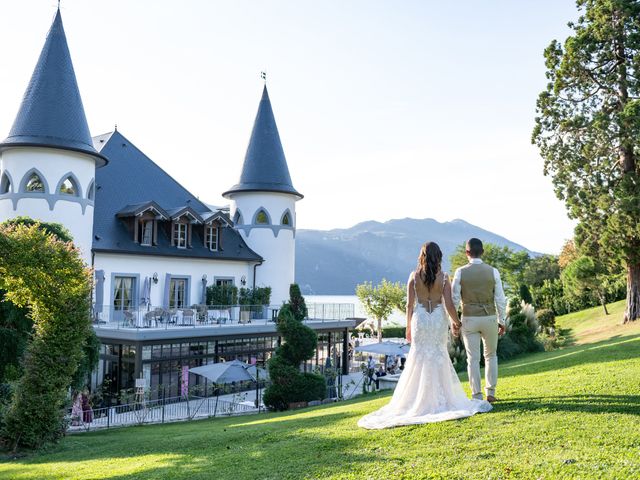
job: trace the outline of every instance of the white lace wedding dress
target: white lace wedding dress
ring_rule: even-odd
[[[390,402],[382,408],[363,417],[358,422],[358,426],[368,429],[380,429],[398,426],[437,422],[468,417],[481,412],[486,412],[492,409],[491,403],[481,400],[469,399],[466,395],[451,362],[447,349],[448,335],[448,321],[442,303],[430,312],[419,302],[417,294],[411,324],[412,342],[405,366]]]

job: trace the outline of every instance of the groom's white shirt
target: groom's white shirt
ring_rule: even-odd
[[[506,316],[506,308],[507,302],[502,283],[499,271],[495,268],[493,268],[493,274],[495,282],[494,295],[494,300],[498,316],[498,322],[503,323]],[[461,270],[460,268],[455,271],[452,287],[452,297],[454,305],[457,309],[461,301]],[[474,258],[469,261],[469,263],[476,264],[481,264],[484,262],[480,259]]]

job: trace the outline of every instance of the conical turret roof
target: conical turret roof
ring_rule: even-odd
[[[106,162],[106,158],[96,151],[93,146],[62,22],[60,9],[56,14],[9,135],[0,145],[0,149],[19,146],[39,146],[76,151],[92,155],[96,160],[96,166],[103,166]]]
[[[303,195],[296,191],[292,184],[285,156],[267,90],[265,84],[246,154],[239,182],[223,194],[227,198],[238,192],[275,192],[293,194],[303,199]]]

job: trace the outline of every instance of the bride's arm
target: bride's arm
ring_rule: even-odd
[[[407,293],[406,316],[406,338],[407,342],[411,343],[411,320],[413,313],[415,297],[414,299],[415,292],[414,285],[414,273],[412,272],[408,280],[407,287]]]
[[[454,332],[460,328],[461,323],[458,317],[458,315],[452,299],[452,291],[451,284],[449,280],[448,276],[446,276],[443,294],[445,306],[450,318],[452,322],[452,328]]]

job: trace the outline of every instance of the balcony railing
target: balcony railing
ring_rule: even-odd
[[[138,307],[118,308],[110,305],[94,306],[93,319],[96,328],[119,329],[154,329],[220,327],[244,325],[264,325],[276,322],[281,305],[194,305],[190,307],[170,308],[148,305]],[[343,320],[354,316],[355,304],[333,304],[311,303],[307,304],[308,312],[305,322],[319,322]]]

